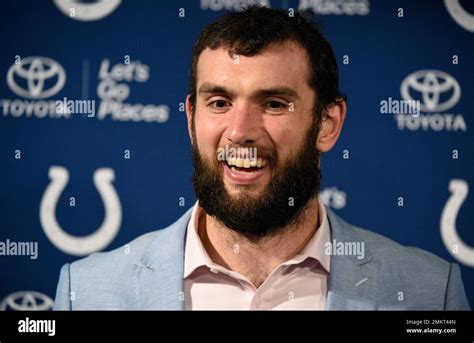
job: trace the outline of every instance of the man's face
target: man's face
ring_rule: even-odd
[[[228,227],[240,232],[262,236],[291,223],[307,202],[319,189],[319,154],[316,148],[317,132],[313,119],[315,96],[313,89],[308,85],[309,73],[308,60],[304,49],[291,41],[280,45],[273,45],[256,56],[248,57],[237,55],[231,57],[225,48],[205,49],[199,57],[198,66],[196,103],[192,129],[194,173],[193,182],[200,204],[208,214],[214,216]],[[244,151],[233,148],[252,148]],[[253,166],[249,169],[247,158]]]

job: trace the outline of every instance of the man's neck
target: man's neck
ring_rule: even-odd
[[[297,255],[306,245],[317,230],[319,221],[319,205],[317,196],[309,201],[295,222],[271,235],[263,237],[250,237],[239,233],[226,227],[214,218],[204,213],[199,219],[199,235],[206,250],[212,261],[222,266],[246,276],[255,287],[259,287],[276,267]]]

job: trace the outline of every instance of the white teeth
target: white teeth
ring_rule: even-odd
[[[227,160],[227,164],[232,167],[247,168],[256,167],[260,168],[265,167],[266,163],[267,164],[266,160],[265,160],[261,158],[255,159],[254,158],[250,159],[234,158],[230,158]]]

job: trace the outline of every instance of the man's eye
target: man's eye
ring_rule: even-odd
[[[277,101],[268,101],[266,104],[268,109],[275,110],[282,110],[287,108],[287,105],[281,102]]]
[[[212,102],[211,101],[210,105],[212,108],[217,109],[225,109],[228,104],[228,102],[224,100],[216,100]]]

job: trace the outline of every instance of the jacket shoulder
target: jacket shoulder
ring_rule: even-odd
[[[144,252],[150,245],[160,234],[160,232],[168,228],[158,230],[141,235],[130,242],[115,249],[107,252],[97,252],[70,264],[70,273],[79,278],[84,274],[89,278],[93,276],[98,278],[97,280],[107,277],[112,273],[117,276],[124,272],[129,272],[133,265],[139,262]]]
[[[450,263],[432,253],[417,247],[407,246],[402,245],[387,237],[372,231],[353,226],[353,230],[360,239],[367,244],[368,248],[375,259],[385,264],[394,265],[398,266],[406,271],[410,270],[414,272],[433,273],[444,275],[449,272]]]
[[[359,256],[343,259],[344,262],[351,260],[359,267],[367,263],[371,263],[370,272],[376,283],[374,299],[377,299],[379,309],[431,310],[456,309],[461,310],[469,308],[463,285],[459,266],[455,263],[451,263],[429,252],[419,248],[402,245],[380,234],[357,227],[347,223],[333,212],[328,209],[328,215],[331,225],[332,238],[337,241],[354,242],[360,242],[358,246],[363,246],[358,250],[364,252],[364,256],[359,260]]]
[[[419,248],[402,245],[382,235],[360,228],[353,228],[361,240],[365,242],[379,270],[378,276],[379,286],[377,298],[380,309],[392,310],[396,309],[415,310],[423,309],[430,310],[438,310],[453,309],[460,310],[469,308],[462,282],[459,266],[449,262],[429,252]]]
[[[192,209],[189,209],[182,217],[167,227],[144,234],[124,245],[111,251],[94,253],[71,264],[67,264],[62,268],[56,298],[59,304],[58,308],[83,309],[132,309],[140,307],[137,302],[139,290],[138,280],[141,269],[151,267],[150,263],[159,264],[182,244],[183,237]],[[69,292],[69,299],[66,298]]]
[[[178,219],[178,220],[166,227],[144,234],[125,244],[120,247],[108,252],[100,252],[94,253],[84,258],[74,262],[70,266],[70,273],[78,278],[85,276],[90,279],[93,275],[98,281],[112,277],[117,278],[124,274],[128,274],[137,264],[141,264],[142,259],[149,253],[155,255],[156,245],[162,249],[159,250],[166,250],[169,245],[179,245],[182,239],[182,235],[191,214],[192,207]]]
[[[108,252],[94,253],[88,256],[63,267],[61,271],[61,278],[67,278],[68,284],[70,308],[74,310],[117,309],[132,309],[135,303],[137,286],[134,284],[133,273],[138,267],[143,252],[159,234],[160,236],[160,230],[145,234],[118,248]],[[57,296],[56,301],[60,301]],[[68,274],[64,277],[64,273]]]

